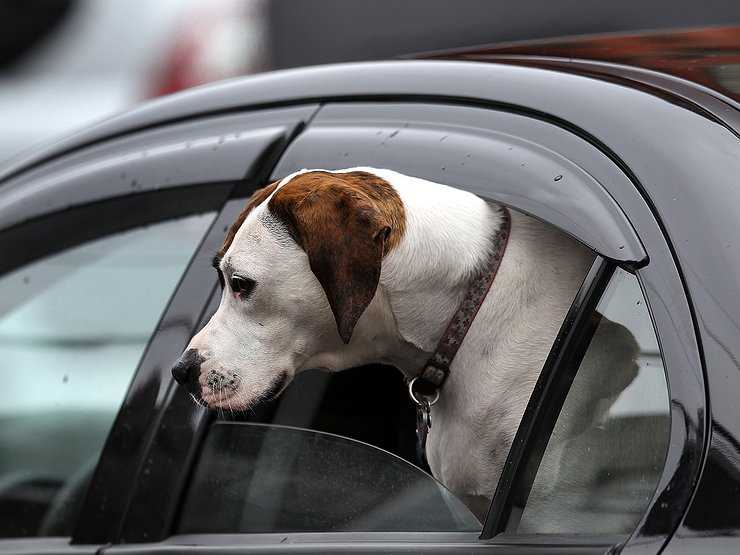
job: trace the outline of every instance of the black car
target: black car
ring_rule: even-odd
[[[507,51],[488,49],[434,55],[446,59],[347,64],[288,71],[229,81],[164,98],[97,125],[5,169],[0,175],[0,340],[3,371],[0,440],[0,551],[11,553],[198,553],[309,552],[681,553],[740,552],[740,224],[740,118],[730,63],[697,48],[672,53],[673,66],[658,55],[620,57],[591,41],[591,48],[539,45]],[[244,415],[213,414],[200,407],[173,381],[169,370],[193,334],[217,308],[221,289],[210,263],[229,226],[255,188],[303,167],[333,169],[363,165],[388,168],[464,189],[546,221],[593,249],[593,262],[554,343],[520,424],[485,523],[424,471],[414,454],[414,414],[399,373],[393,368],[354,369],[334,375],[306,372],[278,399]],[[617,392],[607,420],[585,423],[577,438],[558,438],[558,415],[571,409],[570,384],[579,379],[608,379],[609,367],[593,377],[578,371],[598,335],[601,315],[627,326],[640,344],[637,379]],[[543,483],[538,470],[554,463],[560,469],[556,483]],[[655,39],[650,45],[696,45],[685,37],[672,43]],[[529,502],[539,495],[538,513]],[[591,60],[573,60],[574,51]]]

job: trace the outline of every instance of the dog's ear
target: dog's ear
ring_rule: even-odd
[[[382,259],[388,247],[393,222],[385,210],[378,208],[377,191],[372,196],[350,181],[353,175],[312,172],[300,176],[287,184],[271,199],[269,207],[271,212],[285,223],[295,240],[307,253],[311,269],[324,290],[335,318],[339,335],[345,343],[349,342],[356,324],[375,294],[379,281]]]

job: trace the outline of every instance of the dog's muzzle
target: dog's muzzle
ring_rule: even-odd
[[[210,370],[206,378],[206,382],[210,390],[215,393],[227,391],[233,393],[239,389],[241,379],[238,374],[232,373],[228,375],[212,370]]]

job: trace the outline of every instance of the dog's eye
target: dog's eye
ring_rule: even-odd
[[[231,288],[234,293],[238,293],[245,297],[250,294],[256,283],[255,281],[238,275],[235,275],[230,278],[230,284]]]

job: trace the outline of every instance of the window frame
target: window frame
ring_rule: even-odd
[[[264,182],[284,150],[317,110],[317,105],[308,104],[294,108],[249,112],[237,129],[256,139],[237,155],[246,173],[233,180],[217,215],[186,269],[141,360],[99,460],[71,541],[71,545],[151,541],[156,538],[162,539],[171,526],[184,482],[189,474],[193,454],[199,447],[205,419],[189,398],[185,399],[171,375],[170,368],[199,327],[207,322],[209,308],[213,308],[214,295],[220,298],[217,278],[211,264],[212,257],[219,247],[228,228],[242,209],[245,198]],[[179,466],[175,454],[185,456],[185,465]],[[193,166],[199,168],[197,157],[193,156]],[[125,479],[121,479],[122,469],[127,469]]]
[[[655,492],[638,526],[621,547],[626,552],[643,549],[647,543],[657,549],[668,541],[689,502],[700,470],[707,439],[704,431],[707,411],[703,366],[689,298],[677,266],[675,253],[649,199],[635,174],[608,146],[575,125],[535,111],[531,106],[489,105],[483,106],[489,111],[522,115],[534,122],[545,123],[568,133],[577,140],[546,144],[550,149],[586,168],[615,202],[611,209],[623,211],[649,256],[643,260],[631,260],[598,250],[597,254],[637,272],[664,359],[671,406],[671,436],[665,464]],[[334,104],[328,104],[318,113],[304,134],[289,148],[272,177],[276,179],[298,169],[311,156],[313,168],[352,167],[358,155],[352,152],[353,143],[349,139],[328,152],[312,149],[305,138],[323,123],[328,129],[332,126],[350,138],[353,125],[372,136],[374,128],[383,128],[388,123],[374,113],[380,103],[378,98],[358,98],[352,105],[342,98],[341,106],[345,109],[339,118],[335,113],[324,123],[323,116]],[[496,184],[471,184],[459,181],[441,165],[452,156],[441,157],[438,149],[411,149],[395,142],[389,149],[386,136],[377,147],[361,153],[364,164],[404,171],[405,163],[422,169],[422,177],[461,188],[492,200],[511,204],[497,192]],[[385,98],[386,103],[408,106],[411,113],[416,106],[428,104],[428,111],[420,118],[427,132],[438,137],[449,127],[437,124],[439,112],[447,106],[465,106],[480,110],[481,104],[447,97],[431,104],[428,99],[401,99],[397,97]],[[412,118],[395,121],[401,132]],[[604,171],[614,171],[626,180],[605,175]],[[532,193],[531,186],[524,185],[522,194]],[[305,144],[302,152],[295,152],[302,140]],[[460,126],[470,125],[468,121],[460,121]],[[496,544],[498,539],[483,539]],[[327,139],[316,144],[330,144]],[[605,170],[605,161],[611,170]]]
[[[233,187],[232,183],[209,183],[209,184],[178,187],[104,199],[71,207],[62,211],[41,215],[0,230],[0,248],[5,253],[0,262],[0,276],[47,256],[52,256],[87,243],[140,227],[156,224],[206,211],[218,211]],[[60,236],[58,227],[64,228],[64,235]],[[49,241],[48,237],[55,237],[56,241]]]
[[[65,210],[49,214],[45,213],[0,231],[0,246],[12,247],[0,263],[0,275],[10,272],[47,256],[53,256],[93,241],[106,238],[118,233],[167,222],[183,217],[210,212],[214,214],[214,222],[221,207],[233,188],[233,183],[209,183],[125,195],[73,206]],[[30,537],[26,538],[0,538],[0,548],[12,551],[16,545],[47,545],[52,539],[47,537]],[[190,263],[184,266],[173,288],[163,310],[159,324],[152,329],[143,352],[148,350],[168,311],[171,300],[180,286],[180,282]],[[135,379],[141,369],[141,359],[131,373],[131,383]],[[108,442],[118,423],[116,416],[104,444]],[[192,248],[195,254],[207,233],[207,229]],[[58,231],[60,226],[65,229],[65,236],[59,237]],[[57,242],[49,241],[49,237],[59,238]],[[117,406],[116,413],[122,408]]]
[[[127,517],[127,511],[143,465],[151,450],[153,433],[160,430],[161,415],[170,402],[167,393],[171,385],[170,364],[177,356],[189,339],[207,306],[218,280],[209,264],[214,251],[222,242],[225,231],[241,209],[244,197],[266,178],[285,147],[317,109],[315,103],[298,107],[237,113],[224,118],[207,118],[150,128],[82,148],[4,179],[0,186],[0,244],[13,244],[12,256],[4,257],[0,272],[10,271],[39,257],[49,255],[123,230],[166,221],[190,213],[215,212],[215,218],[195,249],[178,282],[133,374],[131,383],[104,444],[72,535],[65,539],[63,552],[88,553],[92,546],[117,542]],[[60,545],[60,538],[0,538],[0,548],[12,553]],[[202,139],[205,155],[173,158],[173,153],[190,147]],[[135,177],[146,184],[130,184],[124,173],[132,159],[139,173]],[[52,233],[61,222],[71,229],[63,236]],[[165,147],[157,151],[148,150],[153,142]],[[186,448],[196,443],[178,438]],[[231,161],[224,165],[218,163],[224,155]],[[83,177],[69,180],[80,169]],[[222,136],[225,131],[231,134],[231,142]],[[29,248],[29,232],[34,240]]]
[[[579,139],[559,150],[559,154],[581,161],[593,155],[583,151],[593,149],[603,157],[595,163],[603,169],[605,158],[611,169],[626,177],[626,181],[599,181],[615,202],[614,206],[624,211],[650,256],[650,264],[645,260],[634,262],[633,268],[641,267],[639,275],[662,351],[666,357],[666,370],[671,396],[671,445],[656,492],[639,526],[624,545],[627,552],[630,546],[647,541],[653,545],[661,545],[671,536],[677,516],[674,509],[667,519],[664,500],[669,499],[684,508],[691,494],[691,477],[697,475],[698,465],[706,438],[701,435],[701,426],[696,426],[696,414],[701,415],[705,405],[703,382],[696,383],[697,362],[701,371],[701,362],[695,335],[691,344],[683,342],[687,330],[694,331],[689,302],[675,262],[674,256],[651,206],[644,197],[634,175],[621,160],[603,144],[569,125],[527,111],[525,115],[536,121],[548,123],[572,134]],[[496,547],[513,553],[547,551],[555,547],[571,553],[574,548],[584,552],[601,552],[618,540],[612,537],[586,538],[580,540],[571,536],[549,536],[535,541],[531,538],[493,538],[471,545]],[[161,522],[152,530],[142,533],[139,527],[146,524],[147,510],[137,507],[135,520],[130,513],[122,528],[131,531],[125,537],[126,542],[159,542],[170,537],[167,525]],[[170,433],[165,429],[190,417],[196,409],[192,405],[180,407],[159,424],[163,443]],[[186,473],[179,478],[179,491],[169,497],[168,514],[175,514],[187,477]],[[368,126],[369,107],[358,103],[356,113],[347,117]],[[205,546],[218,540],[207,535],[188,536],[187,542]],[[238,543],[253,544],[272,541],[269,534],[256,538],[240,535]],[[436,109],[451,104],[472,107],[470,103],[446,99],[429,106]],[[495,186],[490,183],[485,190],[472,190],[477,194],[497,200]],[[272,178],[282,177],[286,172],[299,168],[279,165]],[[429,132],[439,132],[434,123],[434,111],[429,109]],[[199,435],[195,433],[191,435],[193,454],[198,451]],[[449,183],[448,176],[436,169],[436,181]],[[319,153],[315,159],[317,166],[331,167]],[[375,97],[372,102],[399,102],[396,97],[382,99]],[[358,533],[343,536],[347,538],[368,538],[367,534]],[[424,160],[430,165],[434,156],[427,152]],[[464,183],[450,183],[454,186],[470,190]],[[378,532],[373,538],[379,540],[388,536]],[[311,130],[317,121],[315,117],[306,129]],[[168,543],[177,543],[178,537],[172,536]],[[404,149],[398,149],[396,155],[403,157]],[[280,161],[286,159],[295,141]],[[523,114],[525,110],[512,110],[512,113]],[[313,536],[319,539],[327,535],[318,533]],[[498,106],[494,109],[506,112],[505,107]],[[439,168],[439,160],[434,160],[434,166]],[[461,546],[457,538],[454,545]]]

